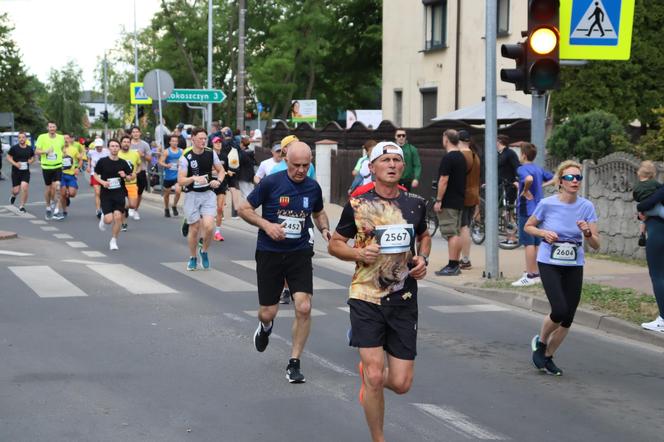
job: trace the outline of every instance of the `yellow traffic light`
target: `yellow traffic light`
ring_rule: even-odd
[[[548,27],[544,27],[537,29],[530,35],[529,42],[532,51],[538,54],[543,55],[549,54],[557,48],[559,36],[555,30]]]

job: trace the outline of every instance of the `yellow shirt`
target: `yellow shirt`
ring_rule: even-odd
[[[75,175],[75,173],[79,165],[79,161],[81,157],[81,154],[79,150],[76,146],[71,145],[66,147],[63,153],[62,163],[63,173],[71,175]]]
[[[62,160],[64,144],[64,136],[60,134],[56,134],[52,139],[47,132],[38,136],[36,143],[36,148],[46,151],[53,148],[53,153],[49,155],[43,153],[40,157],[40,161],[42,168],[47,170],[52,169],[57,169],[62,167]]]
[[[140,164],[141,160],[139,153],[135,150],[130,150],[126,151],[120,150],[118,157],[128,162],[132,169],[132,173],[134,173]],[[131,181],[125,180],[125,184],[133,184],[137,183],[137,177]]]

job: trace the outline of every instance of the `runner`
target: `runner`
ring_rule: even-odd
[[[118,155],[119,158],[126,161],[130,165],[131,171],[131,177],[125,177],[125,191],[127,198],[127,203],[126,208],[123,214],[121,230],[126,232],[128,227],[127,222],[130,210],[135,210],[138,205],[139,193],[137,179],[142,169],[141,157],[138,151],[130,149],[131,143],[131,139],[127,134],[121,137],[121,149]]]
[[[141,129],[137,126],[133,126],[130,131],[131,137],[131,145],[130,149],[138,151],[141,159],[141,169],[137,176],[138,196],[135,209],[130,209],[129,214],[136,221],[140,220],[140,216],[138,212],[138,208],[141,202],[143,193],[147,187],[148,183],[148,179],[147,172],[149,168],[152,157],[152,152],[149,144],[141,139]],[[160,145],[163,141],[159,141]]]
[[[539,335],[535,335],[531,342],[533,364],[538,369],[552,375],[561,376],[563,372],[553,363],[553,356],[569,332],[580,299],[583,282],[584,253],[583,244],[584,237],[593,249],[598,249],[600,245],[595,208],[592,203],[578,194],[582,179],[581,165],[573,161],[565,161],[559,165],[555,176],[559,186],[559,194],[542,199],[526,223],[524,230],[528,234],[544,239],[537,252],[537,259],[541,281],[551,306],[551,314],[545,318]]]
[[[266,349],[277,312],[284,279],[292,290],[295,307],[295,319],[292,329],[292,351],[286,370],[286,377],[290,383],[302,383],[306,380],[301,370],[300,358],[310,331],[311,321],[310,317],[313,291],[312,259],[313,253],[313,222],[326,240],[330,238],[328,218],[323,208],[322,192],[318,183],[306,176],[312,157],[311,149],[304,142],[294,142],[288,154],[288,167],[286,171],[270,175],[260,182],[239,209],[240,216],[247,222],[259,228],[256,251],[256,263],[259,306],[258,317],[259,323],[254,335],[254,345],[257,351],[262,352]],[[258,215],[255,210],[262,205],[262,215]]]
[[[113,224],[112,229],[112,237],[109,243],[110,250],[118,250],[117,239],[121,229],[122,219],[125,209],[126,204],[125,199],[126,193],[124,180],[127,178],[133,178],[131,167],[127,161],[121,160],[118,156],[120,149],[120,144],[117,140],[113,139],[108,142],[109,155],[98,160],[94,168],[95,179],[101,186],[100,198],[103,215],[100,220],[99,227],[100,231],[105,231],[105,224]]]
[[[62,165],[62,173],[60,185],[60,200],[56,209],[53,215],[53,219],[62,220],[67,217],[67,207],[70,205],[71,199],[76,197],[79,188],[77,178],[83,163],[83,157],[81,152],[81,148],[75,141],[71,134],[68,133],[64,135],[65,145],[63,152]]]
[[[214,233],[213,237],[215,241],[224,241],[224,238],[220,231],[223,218],[223,212],[225,204],[225,195],[228,188],[228,183],[225,177],[221,182],[220,186],[213,190],[216,196],[216,209]],[[216,156],[223,165],[221,149],[222,149],[222,139],[219,137],[214,137],[212,141],[212,148]],[[211,175],[216,179],[216,173],[214,170]]]
[[[418,288],[416,280],[425,278],[431,245],[431,238],[427,229],[425,200],[417,195],[401,191],[398,187],[404,168],[403,150],[394,142],[380,142],[373,149],[369,158],[371,171],[374,177],[375,188],[357,197],[353,197],[346,203],[336,230],[329,245],[330,254],[340,259],[357,263],[349,292],[349,299],[351,330],[350,345],[359,348],[360,362],[358,367],[361,381],[359,397],[373,441],[383,441],[384,395],[385,387],[400,395],[408,392],[413,381],[416,346],[418,313],[417,296]],[[348,241],[354,238],[354,247],[349,246]]]
[[[203,269],[209,269],[208,249],[214,224],[214,217],[216,212],[215,195],[212,190],[219,187],[225,176],[225,172],[217,155],[210,149],[205,147],[207,140],[207,131],[202,128],[196,128],[192,132],[193,147],[185,150],[179,160],[178,183],[185,193],[184,202],[184,215],[188,228],[187,235],[190,254],[187,270],[193,271],[197,269],[196,247],[199,236],[203,239],[199,252]],[[213,178],[212,172],[214,168],[217,174],[217,178]]]
[[[35,158],[33,149],[27,145],[27,137],[25,131],[19,131],[18,136],[18,143],[10,148],[7,155],[7,159],[12,166],[11,172],[12,186],[10,201],[11,206],[15,203],[16,197],[20,194],[20,199],[19,212],[26,213],[25,205],[28,199],[30,176],[30,165],[34,162]]]
[[[164,203],[164,217],[170,217],[169,203],[171,190],[174,186],[175,192],[174,201],[172,207],[173,216],[178,216],[179,214],[177,207],[181,194],[181,189],[177,182],[179,159],[182,155],[182,151],[179,147],[180,137],[176,134],[172,134],[169,138],[169,148],[163,151],[159,160],[159,164],[164,168],[163,195]]]
[[[101,218],[102,213],[100,199],[100,185],[96,180],[94,176],[94,171],[96,164],[100,159],[109,156],[109,150],[104,147],[104,141],[100,138],[96,138],[93,143],[94,148],[88,151],[88,164],[86,170],[90,177],[90,186],[94,187],[95,199],[96,215],[98,219]]]
[[[45,217],[47,220],[52,218],[53,211],[55,210],[57,190],[62,174],[62,162],[63,150],[65,141],[63,136],[56,133],[57,125],[52,121],[48,121],[48,132],[40,135],[35,144],[35,155],[39,155],[45,186],[44,194],[46,209]]]

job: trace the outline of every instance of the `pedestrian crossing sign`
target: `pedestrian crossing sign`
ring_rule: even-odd
[[[624,60],[628,60],[630,56],[635,0],[571,0],[560,2],[560,59],[568,59]]]
[[[144,86],[142,82],[131,82],[130,85],[130,103],[133,105],[147,105],[152,104],[152,100],[147,94],[145,90]]]

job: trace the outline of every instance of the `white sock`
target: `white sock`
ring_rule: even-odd
[[[273,324],[272,321],[271,321],[267,327],[262,321],[261,324],[263,331],[268,332],[271,330]]]

